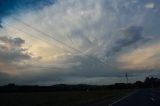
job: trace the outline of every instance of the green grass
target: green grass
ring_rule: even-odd
[[[64,92],[33,92],[21,93],[23,92],[15,93],[0,93],[0,102],[1,106],[80,106],[78,105],[86,106],[90,105],[95,106],[102,106],[110,103],[117,99],[126,95],[132,91],[134,90],[104,90],[102,91],[82,91]]]

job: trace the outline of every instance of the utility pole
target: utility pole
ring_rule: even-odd
[[[126,79],[126,84],[128,84],[128,73],[126,71],[125,75]]]

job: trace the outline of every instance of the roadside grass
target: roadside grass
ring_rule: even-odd
[[[20,92],[4,93],[0,93],[0,105],[3,106],[91,106],[100,106],[107,105],[120,98],[124,96],[133,91],[135,91],[132,89],[124,89],[120,90],[105,90],[87,91],[80,91],[62,92]]]

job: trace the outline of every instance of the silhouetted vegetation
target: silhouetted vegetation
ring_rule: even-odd
[[[152,87],[156,88],[160,87],[160,79],[158,78],[150,77],[146,77],[146,78],[143,82],[141,81],[137,81],[134,83],[116,83],[112,85],[94,85],[80,84],[74,85],[60,84],[49,86],[40,86],[36,85],[32,86],[27,85],[23,85],[19,86],[21,85],[10,84],[3,86],[0,87],[0,91],[3,92],[31,92],[31,91],[35,92],[39,92],[46,91],[44,92],[59,91],[88,91],[99,90],[120,89],[124,89],[141,88],[154,88]]]
[[[3,86],[0,87],[0,93],[1,105],[4,106],[67,106],[95,106],[105,106],[117,100],[122,97],[123,97],[129,93],[137,90],[137,88],[156,88],[160,87],[160,79],[152,77],[148,77],[143,81],[137,81],[134,83],[116,83],[112,85],[92,85],[80,84],[74,85],[60,84],[49,86],[40,86],[36,85],[32,86],[24,85],[17,85],[12,83],[7,85]]]

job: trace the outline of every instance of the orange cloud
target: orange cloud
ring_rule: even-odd
[[[122,65],[120,67],[124,69],[136,69],[140,70],[147,69],[160,69],[160,62],[159,64],[160,58],[160,45],[159,43],[157,44],[153,44],[155,45],[139,48],[137,49],[129,52],[125,54],[123,54],[119,57],[117,61]]]

